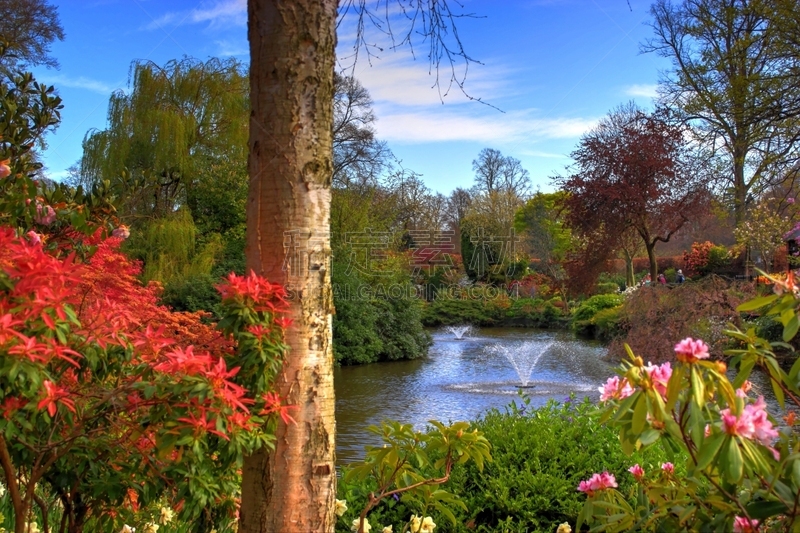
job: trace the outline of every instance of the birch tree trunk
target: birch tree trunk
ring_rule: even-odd
[[[264,450],[244,459],[240,529],[242,533],[333,532],[334,522],[335,479],[334,458],[334,409],[332,335],[332,293],[330,283],[330,190],[332,171],[332,108],[337,0],[248,0],[248,30],[250,45],[251,112],[249,150],[249,195],[247,207],[247,266],[272,281],[283,283],[290,290],[293,325],[288,329],[287,340],[290,350],[277,381],[277,392],[296,408],[291,413],[297,424],[279,425],[275,451]]]

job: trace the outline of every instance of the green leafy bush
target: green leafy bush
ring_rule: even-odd
[[[621,334],[622,333],[621,318],[620,318],[622,306],[605,309],[598,312],[590,321],[594,325],[593,337],[599,340],[609,340]]]
[[[353,272],[347,272],[347,265],[334,263],[332,271],[333,278],[335,315],[333,321],[333,347],[336,363],[341,365],[364,364],[382,361],[417,358],[425,355],[431,343],[430,336],[423,328],[421,301],[410,295],[413,291],[403,291],[404,297],[395,298],[375,296],[380,286],[369,286]]]
[[[425,326],[434,327],[445,325],[468,324],[480,326],[491,326],[496,324],[500,318],[498,314],[498,309],[487,306],[484,300],[478,299],[438,299],[425,306],[422,316],[422,322]]]
[[[460,498],[466,506],[466,511],[455,509],[457,524],[453,525],[443,516],[432,511],[437,533],[503,532],[512,533],[554,532],[559,524],[567,522],[573,525],[586,498],[576,490],[579,482],[597,471],[623,471],[636,463],[653,470],[658,470],[667,457],[660,449],[651,448],[643,455],[635,452],[630,458],[621,451],[616,433],[598,422],[598,408],[587,399],[581,402],[573,399],[562,404],[552,401],[546,406],[533,410],[525,398],[520,406],[513,404],[504,412],[493,410],[473,425],[491,444],[492,462],[484,464],[482,472],[475,463],[453,470],[450,480],[441,487]],[[387,498],[370,513],[370,524],[398,524],[407,521],[412,509],[406,502]],[[374,487],[365,482],[342,479],[338,485],[338,498],[347,500],[350,509],[360,509]],[[623,489],[633,487],[633,476],[620,475],[618,481]],[[337,532],[347,532],[343,521]]]
[[[621,295],[617,294],[599,294],[591,297],[580,304],[573,312],[573,323],[590,320],[597,312],[603,309],[612,308],[621,305],[623,300]]]
[[[620,289],[620,285],[614,282],[602,282],[597,284],[596,294],[599,295],[614,294],[618,293]]]
[[[586,398],[583,402],[572,399],[563,403],[552,401],[539,409],[531,410],[527,398],[519,407],[514,404],[504,412],[492,410],[475,425],[492,445],[493,462],[485,464],[483,472],[472,466],[454,472],[447,490],[460,496],[469,510],[460,518],[461,525],[451,529],[443,522],[442,532],[452,531],[461,533],[499,531],[514,533],[554,532],[559,524],[567,521],[573,525],[585,498],[576,489],[580,481],[596,471],[623,471],[636,463],[658,468],[667,456],[660,450],[652,449],[644,456],[638,454],[628,457],[621,451],[614,431],[598,423],[598,408]],[[618,481],[622,487],[633,486],[633,477],[620,475]]]

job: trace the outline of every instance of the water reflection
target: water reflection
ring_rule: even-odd
[[[446,422],[475,419],[490,408],[503,408],[515,399],[520,383],[520,377],[512,365],[493,347],[499,344],[519,350],[535,347],[544,351],[531,373],[525,390],[535,406],[543,405],[551,398],[564,399],[574,392],[579,397],[599,397],[597,389],[613,372],[613,367],[600,360],[607,350],[601,345],[575,339],[567,332],[493,328],[476,331],[471,336],[458,339],[451,333],[444,330],[433,333],[434,343],[426,359],[340,368],[335,370],[337,434],[337,458],[341,465],[362,458],[364,444],[379,444],[378,438],[365,430],[370,425],[376,425],[385,419],[394,419],[422,429],[431,418]]]

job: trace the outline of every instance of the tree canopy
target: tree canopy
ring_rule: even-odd
[[[43,65],[50,67],[58,67],[58,61],[50,55],[50,45],[56,40],[63,40],[65,36],[64,31],[59,19],[57,8],[44,0],[0,0],[0,69],[7,71],[21,69],[32,66]]]
[[[763,2],[759,0],[656,0],[651,9],[655,36],[642,47],[672,60],[672,71],[666,73],[660,84],[661,100],[663,104],[682,112],[682,120],[692,124],[697,139],[720,164],[719,180],[733,206],[737,222],[744,221],[749,195],[757,197],[769,186],[797,174],[789,170],[796,158],[800,131],[795,126],[800,113],[799,57],[796,42],[792,45],[792,37],[796,37],[796,3],[791,1],[791,16],[786,2]]]
[[[193,203],[194,187],[201,183],[216,180],[215,172],[230,173],[244,181],[249,107],[247,75],[239,62],[213,58],[205,63],[187,58],[179,61],[172,60],[162,68],[150,61],[135,62],[131,68],[132,86],[129,93],[118,91],[110,97],[107,129],[90,131],[84,139],[84,153],[81,163],[81,178],[93,183],[107,179],[125,200],[120,210],[122,216],[134,219],[164,215],[172,212],[179,206]]]
[[[591,131],[583,136],[572,156],[576,163],[575,173],[567,176],[556,177],[555,181],[566,194],[563,201],[569,226],[579,235],[591,243],[586,249],[603,250],[608,254],[621,249],[623,237],[628,230],[635,230],[647,250],[653,279],[658,275],[655,248],[657,242],[667,242],[701,207],[708,198],[701,175],[692,164],[683,128],[674,126],[655,114],[648,115],[630,103],[613,111]]]

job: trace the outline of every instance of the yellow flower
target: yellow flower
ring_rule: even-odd
[[[159,527],[160,526],[153,523],[147,523],[144,527],[143,533],[157,533]]]
[[[167,524],[172,521],[173,517],[174,517],[174,513],[172,509],[168,507],[162,507],[160,511],[159,524],[163,525]]]
[[[121,533],[135,533],[135,528],[125,524],[120,532]]]
[[[338,500],[338,498],[335,502],[335,514],[340,517],[346,512],[348,508],[347,505],[346,500]]]
[[[360,518],[356,518],[353,522],[351,528],[352,532],[358,532],[359,528]],[[368,533],[371,529],[371,527],[366,518],[364,519],[363,528],[363,533]]]
[[[426,516],[422,522],[421,526],[420,533],[432,533],[436,525],[430,516]]]
[[[390,526],[386,526],[383,528],[381,533],[393,533],[392,525],[388,525]]]
[[[411,533],[418,533],[420,532],[421,522],[421,517],[414,515],[413,514],[410,520],[410,529]]]
[[[38,524],[34,522],[26,525],[26,533],[41,533],[41,531],[39,528]]]
[[[571,526],[566,522],[563,523],[559,525],[556,533],[571,533],[572,531]]]

